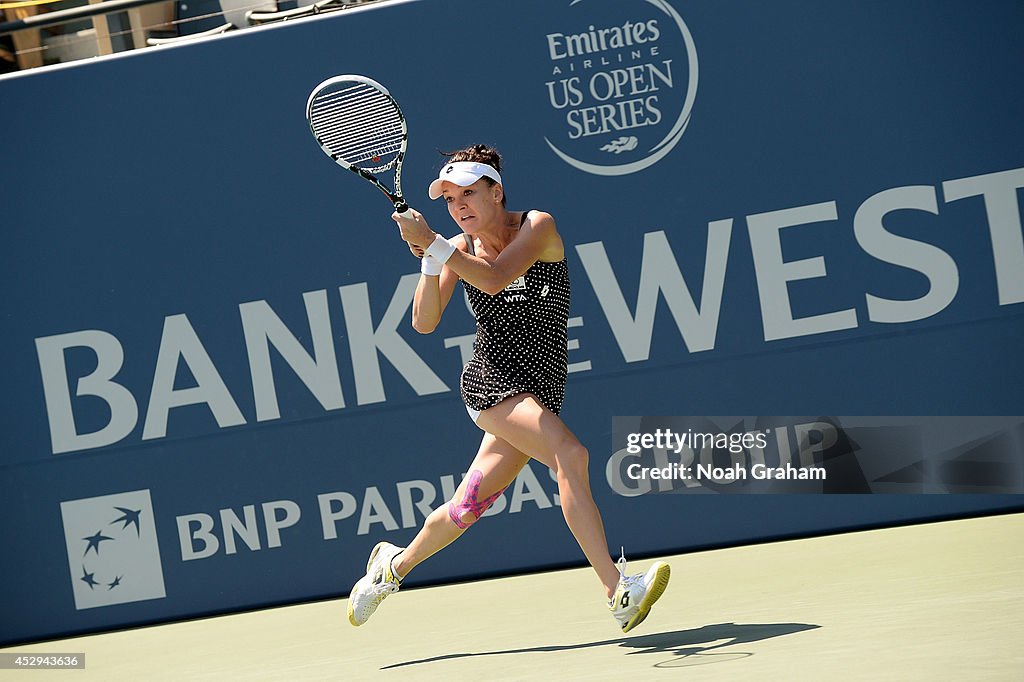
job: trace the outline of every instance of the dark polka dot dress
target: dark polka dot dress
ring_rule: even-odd
[[[473,357],[463,370],[460,383],[462,399],[471,410],[483,411],[511,396],[526,392],[533,393],[551,411],[558,414],[562,405],[567,374],[567,325],[570,295],[567,260],[556,262],[535,262],[522,276],[496,295],[490,295],[463,281],[477,324]],[[470,254],[475,255],[472,238],[466,236]]]

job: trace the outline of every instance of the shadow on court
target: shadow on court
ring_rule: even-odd
[[[609,646],[617,646],[628,649],[626,655],[645,654],[672,654],[674,658],[654,664],[657,667],[681,667],[729,661],[752,656],[751,652],[717,651],[728,647],[816,629],[819,625],[794,623],[760,624],[744,624],[726,623],[706,626],[694,629],[604,640],[595,642],[468,653],[456,653],[388,665],[380,669],[384,670],[471,657],[570,651]]]

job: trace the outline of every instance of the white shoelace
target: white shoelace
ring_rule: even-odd
[[[620,575],[620,585],[628,585],[630,581],[625,572],[627,563],[624,553],[624,547],[620,545],[620,557],[616,562],[616,567]],[[618,587],[608,603],[609,607],[614,609],[616,596],[618,595]]]

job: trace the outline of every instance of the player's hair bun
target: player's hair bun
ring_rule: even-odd
[[[483,144],[474,144],[459,150],[448,152],[441,152],[444,156],[448,157],[446,163],[461,162],[470,162],[483,163],[491,166],[500,173],[501,171],[501,162],[502,158],[497,149]]]

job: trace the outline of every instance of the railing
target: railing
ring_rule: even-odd
[[[66,23],[74,20],[88,18],[126,10],[141,6],[167,2],[167,0],[106,0],[105,2],[30,16],[0,23],[0,36],[28,29],[38,29],[54,25]]]
[[[88,0],[92,4],[37,14],[38,8],[61,0],[0,0],[0,18],[6,13],[7,21],[0,22],[0,37],[12,35],[18,67],[24,69],[43,65],[45,52],[57,47],[54,42],[61,37],[62,58],[50,55],[49,62],[69,61],[87,56],[97,56],[125,50],[165,44],[195,38],[342,9],[384,0],[298,0],[299,7],[278,11],[278,0],[234,0],[234,5],[214,4],[218,11],[182,18],[174,18],[175,0]],[[93,29],[63,36],[49,36],[45,45],[39,30],[88,19],[92,19]],[[182,31],[182,27],[192,22],[205,21],[216,17],[225,19],[222,25],[204,30]],[[11,60],[11,54],[0,41],[0,56]],[[166,7],[162,10],[155,7],[144,8],[161,4]]]

